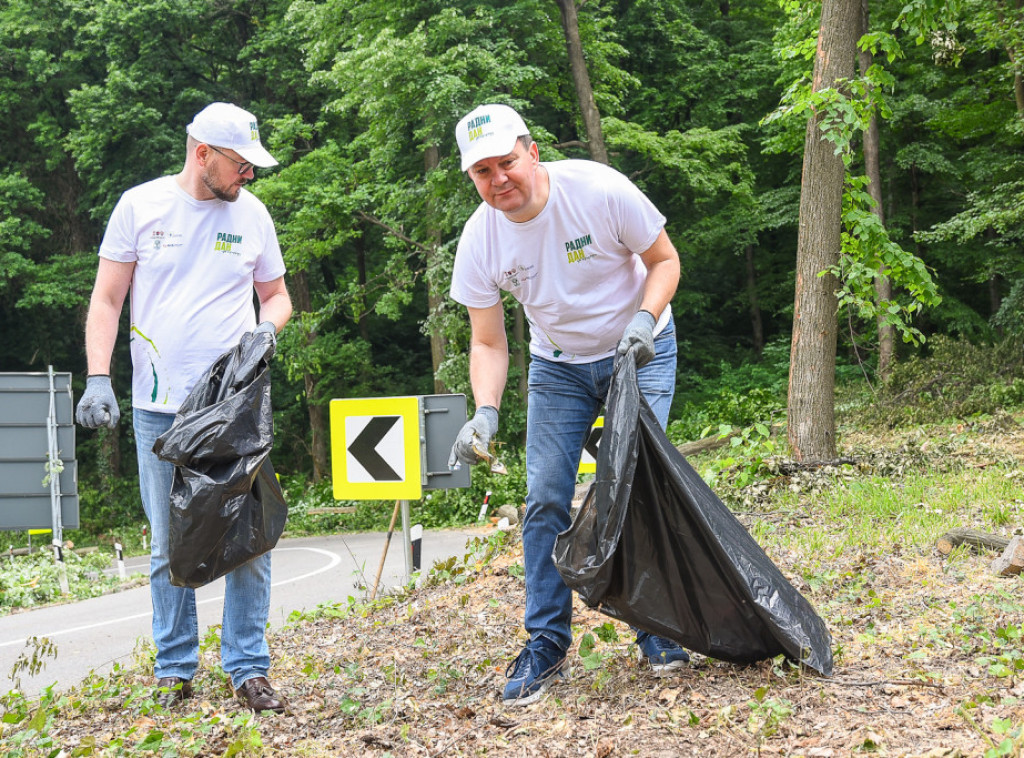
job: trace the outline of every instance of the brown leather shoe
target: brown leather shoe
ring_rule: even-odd
[[[245,681],[236,691],[236,695],[244,702],[247,707],[257,713],[265,711],[272,711],[276,713],[283,713],[286,708],[286,703],[283,698],[280,698],[265,677],[254,677]]]
[[[190,681],[182,679],[178,677],[165,677],[158,680],[154,697],[155,701],[164,708],[169,708],[180,702],[192,697],[193,691]]]

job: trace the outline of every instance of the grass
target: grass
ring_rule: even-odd
[[[819,566],[852,551],[890,552],[929,549],[938,537],[954,526],[966,526],[985,531],[998,531],[1010,525],[1024,523],[1024,507],[1019,469],[1000,465],[978,470],[966,469],[956,474],[945,473],[915,472],[898,479],[875,476],[852,480],[839,479],[834,486],[824,491],[808,493],[782,492],[772,500],[772,512],[755,523],[752,533],[769,554],[774,548],[795,551],[800,564],[806,566]]]

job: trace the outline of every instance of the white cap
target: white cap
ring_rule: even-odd
[[[478,107],[461,119],[456,128],[456,136],[461,155],[461,168],[464,172],[481,159],[507,155],[512,152],[516,141],[520,136],[530,134],[526,124],[516,111],[507,105],[497,104],[485,104]]]
[[[249,112],[235,105],[222,102],[216,102],[209,105],[197,114],[186,129],[187,133],[199,142],[218,147],[234,150],[246,161],[260,167],[267,168],[279,164],[261,144],[256,117]]]

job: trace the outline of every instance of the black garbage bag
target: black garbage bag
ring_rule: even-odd
[[[287,506],[268,456],[274,444],[269,363],[273,347],[271,335],[247,333],[236,347],[219,357],[201,378],[181,406],[170,429],[156,440],[152,451],[159,457],[176,465],[170,497],[169,558],[172,585],[198,588],[224,575],[248,561],[273,549],[281,535],[287,516]]]
[[[675,641],[684,647],[721,660],[744,664],[783,654],[828,677],[832,670],[831,638],[824,623],[804,597],[788,581],[741,524],[667,438],[637,386],[635,363],[630,355],[616,365],[606,407],[606,421],[598,454],[595,480],[571,526],[557,538],[552,557],[564,581],[590,606],[643,630]]]

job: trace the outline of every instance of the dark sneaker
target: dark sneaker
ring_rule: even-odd
[[[519,706],[528,705],[539,700],[551,685],[567,676],[568,670],[566,653],[542,636],[526,645],[516,659],[507,667],[506,676],[510,679],[503,692],[503,702],[508,705]]]
[[[671,640],[641,631],[637,631],[637,643],[643,655],[650,664],[655,675],[660,676],[672,673],[683,668],[690,658],[687,652],[680,646]]]
[[[191,683],[178,677],[165,677],[158,680],[154,696],[155,701],[164,708],[169,708],[191,697],[193,693]]]

